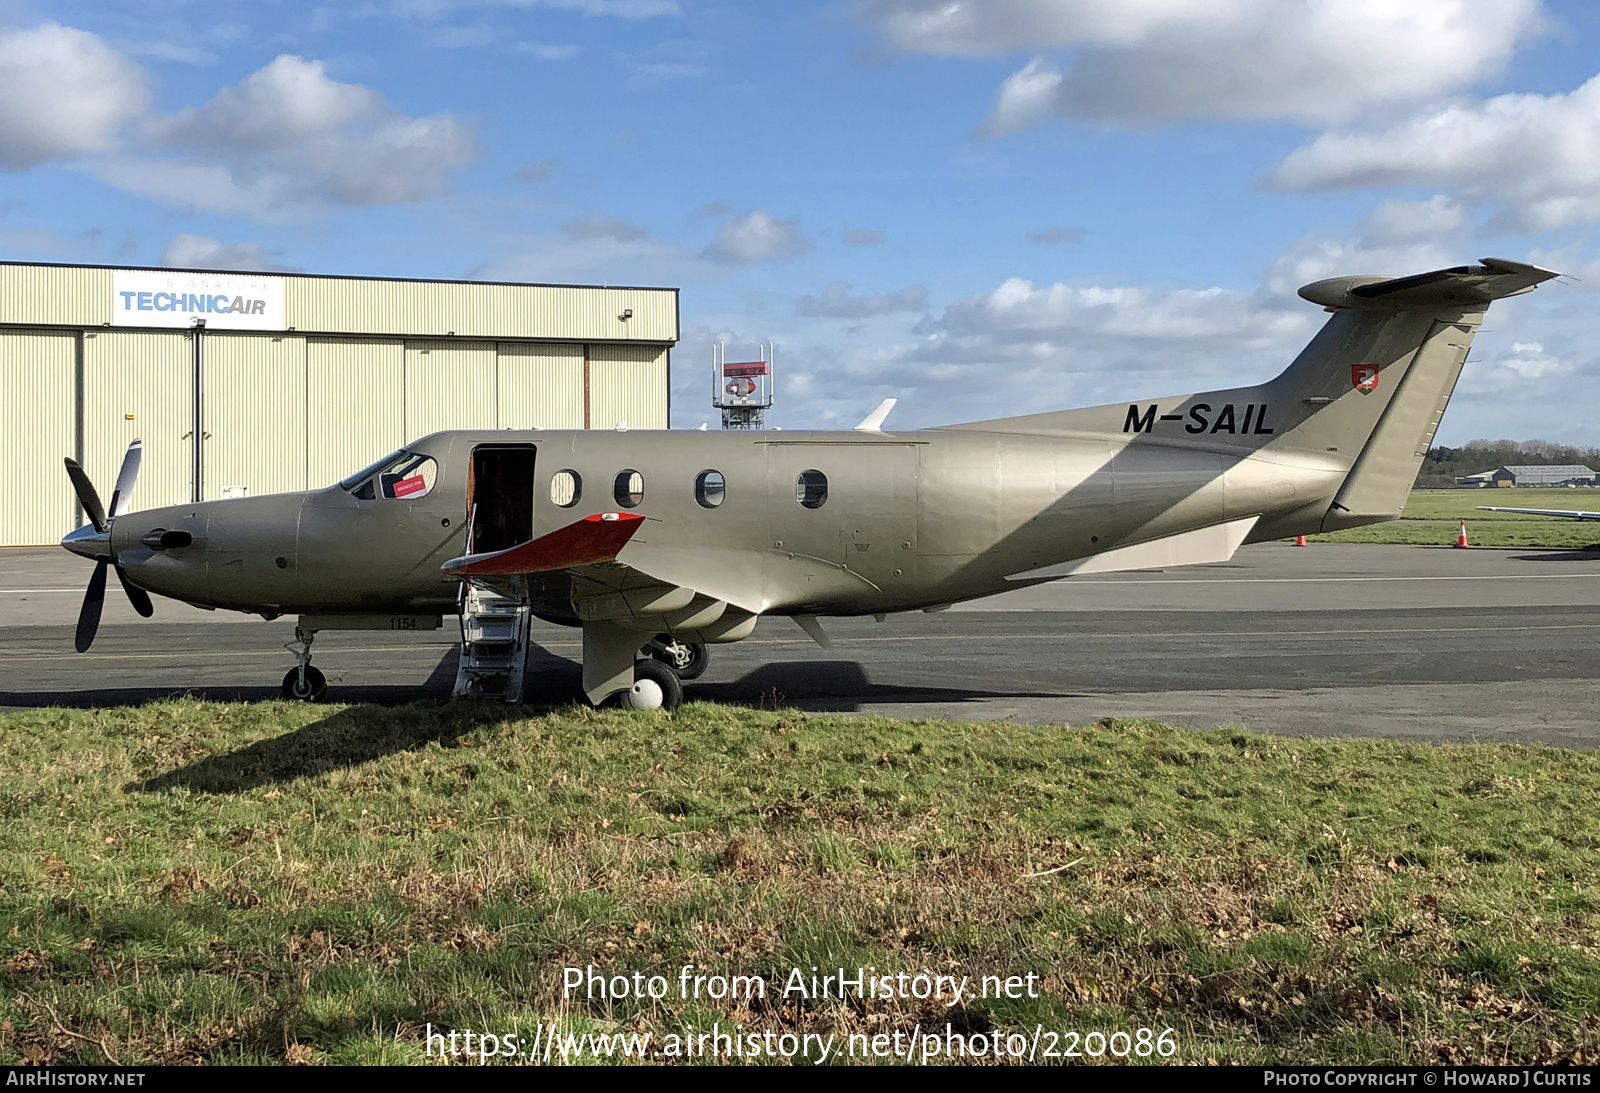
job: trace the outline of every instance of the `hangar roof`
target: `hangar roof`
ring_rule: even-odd
[[[1584,465],[1505,465],[1502,469],[1518,476],[1549,476],[1558,475],[1570,477],[1591,476],[1597,472]]]
[[[291,330],[309,334],[446,337],[586,342],[634,342],[671,345],[678,339],[677,289],[665,288],[357,277],[266,271],[253,272],[0,262],[0,326],[161,329],[190,326],[192,319],[168,306],[175,300],[207,299],[206,293],[258,292],[276,305],[256,310],[262,321],[228,324],[221,315],[213,316],[207,329]]]

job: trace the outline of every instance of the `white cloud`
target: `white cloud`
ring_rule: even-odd
[[[121,127],[144,112],[149,95],[143,71],[91,33],[51,23],[29,30],[0,32],[0,170],[23,170],[48,161],[104,150],[113,144]]]
[[[1600,79],[1599,75],[1567,95],[1506,94],[1480,102],[1457,102],[1424,111],[1386,129],[1324,134],[1290,154],[1273,175],[1272,182],[1287,189],[1306,190],[1407,185],[1459,186],[1467,201],[1497,203],[1501,210],[1490,226],[1494,229],[1537,232],[1580,223],[1600,223]]]
[[[1163,289],[1124,285],[1039,284],[1011,277],[989,292],[959,300],[917,321],[898,345],[868,342],[839,349],[781,339],[795,365],[783,370],[779,399],[789,396],[798,373],[819,402],[806,410],[813,424],[842,421],[865,412],[857,403],[890,395],[902,398],[902,424],[909,427],[1014,415],[1264,380],[1279,371],[1317,327],[1318,309],[1301,301],[1214,287]]]
[[[714,239],[702,252],[702,257],[718,262],[739,265],[796,257],[810,249],[811,244],[800,234],[796,217],[780,220],[765,211],[755,210],[746,214],[731,216],[724,221]]]
[[[885,232],[880,229],[859,229],[845,228],[841,235],[841,240],[846,246],[855,247],[880,246],[885,240]]]
[[[1061,72],[1042,58],[1036,58],[1002,82],[993,110],[980,131],[983,136],[998,136],[1034,126],[1053,116],[1059,110],[1059,100],[1063,79]]]
[[[553,158],[544,158],[519,168],[514,172],[513,177],[520,181],[531,182],[546,181],[551,175],[560,161]]]
[[[291,268],[264,256],[259,243],[225,243],[212,238],[182,232],[170,241],[160,260],[161,265],[175,268],[266,271],[282,271]]]
[[[570,59],[578,55],[580,49],[577,45],[539,43],[520,41],[513,46],[515,52],[532,56],[539,60],[556,61]]]
[[[1463,204],[1445,195],[1436,195],[1424,201],[1389,201],[1381,205],[1366,217],[1358,229],[1361,246],[1369,249],[1398,244],[1419,242],[1454,235],[1469,224],[1469,211]]]
[[[710,73],[709,67],[701,64],[666,62],[629,62],[628,67],[630,71],[640,76],[664,79],[690,79],[704,77]]]
[[[541,7],[572,11],[591,16],[606,16],[627,19],[642,19],[681,14],[681,9],[676,0],[395,0],[392,7],[402,15],[414,18],[438,19],[464,7],[501,7],[527,9]]]
[[[647,238],[650,233],[645,229],[618,218],[602,213],[596,213],[587,217],[570,220],[563,226],[564,234],[573,239],[585,240],[608,239],[624,243]]]
[[[1063,227],[1057,226],[1028,233],[1028,240],[1032,243],[1038,245],[1067,245],[1079,243],[1083,240],[1085,233],[1083,229],[1074,227]]]
[[[148,146],[177,152],[184,158],[120,156],[95,168],[103,179],[145,196],[205,210],[266,219],[303,214],[320,203],[366,206],[412,202],[443,192],[450,176],[475,158],[475,140],[470,128],[447,113],[422,118],[399,115],[372,89],[331,79],[322,63],[284,54],[234,87],[221,91],[207,104],[145,123]]]
[[[1137,124],[1192,119],[1279,119],[1319,122],[1346,120],[1379,103],[1426,101],[1498,72],[1518,43],[1538,25],[1538,0],[1130,0],[863,0],[858,12],[895,46],[912,52],[971,57],[1061,49],[1072,53],[1061,68],[1038,56],[1004,83],[985,132],[1006,133],[1058,113],[1085,119]]]
[[[851,285],[845,282],[834,282],[825,287],[821,293],[804,295],[796,302],[796,310],[799,315],[833,318],[858,319],[897,312],[920,311],[927,306],[927,292],[923,285],[911,285],[892,293],[851,296]]]

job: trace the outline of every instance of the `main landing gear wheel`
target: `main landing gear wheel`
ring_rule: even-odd
[[[323,697],[327,688],[327,682],[324,675],[315,667],[306,664],[303,670],[299,667],[291,669],[284,678],[282,685],[283,696],[290,700],[316,702]]]
[[[709,664],[709,649],[705,643],[679,641],[666,633],[658,636],[646,646],[648,655],[673,670],[680,680],[694,680],[703,675]]]
[[[619,699],[622,708],[639,710],[660,709],[670,713],[676,710],[682,703],[683,695],[681,684],[676,673],[664,664],[652,659],[644,659],[636,662],[634,669],[634,683],[630,689],[621,693]]]

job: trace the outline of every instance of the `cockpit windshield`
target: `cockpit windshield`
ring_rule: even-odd
[[[420,454],[401,450],[341,481],[339,485],[358,499],[366,500],[385,499],[416,499],[427,495],[434,485],[437,473],[437,465],[434,459]]]

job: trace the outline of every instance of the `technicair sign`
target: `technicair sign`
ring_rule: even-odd
[[[283,277],[237,274],[120,270],[113,275],[113,326],[190,328],[203,319],[206,329],[237,330],[283,330],[285,289]]]

